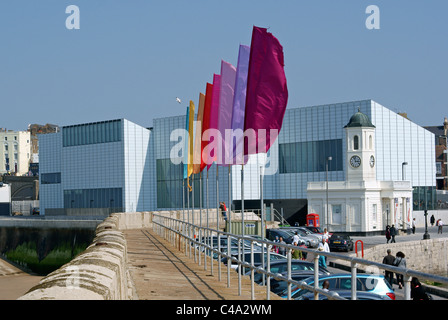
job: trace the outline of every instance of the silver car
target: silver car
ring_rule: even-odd
[[[299,227],[284,227],[283,229],[291,231],[294,233],[296,232],[300,239],[304,240],[306,246],[309,247],[313,248],[317,248],[319,244],[321,241],[321,237],[317,235],[312,234],[308,234],[303,228]]]

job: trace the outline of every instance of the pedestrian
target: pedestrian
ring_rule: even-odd
[[[391,238],[390,227],[389,225],[386,226],[386,230],[385,234],[387,242],[385,243],[389,243],[389,242]]]
[[[406,261],[405,254],[402,252],[400,251],[396,253],[396,257],[394,261],[394,266],[401,268],[406,268]],[[398,273],[396,273],[397,282],[400,290],[403,286],[403,275]]]
[[[279,246],[278,249],[279,250],[279,254],[280,254],[284,256],[286,256],[286,247],[283,246]],[[280,236],[279,240],[279,244],[287,245],[286,244],[286,242],[282,239],[284,238]]]
[[[431,215],[430,220],[431,226],[434,226],[435,220],[435,219],[434,215]]]
[[[415,228],[416,230],[415,222],[415,218],[413,218],[412,225],[412,233],[415,234]]]
[[[419,280],[415,277],[413,277],[411,281],[411,296],[412,300],[431,300],[431,296],[430,295],[426,293]]]
[[[302,252],[300,250],[296,249],[292,249],[291,253],[292,253],[291,259],[292,257],[292,259],[301,260],[302,258]],[[293,245],[298,247],[298,243],[296,242],[294,242]]]
[[[327,232],[327,228],[324,228],[323,238],[324,237],[326,241],[327,243],[330,236],[328,230]]]
[[[302,251],[302,260],[306,260],[307,258],[307,252]],[[299,244],[299,247],[306,248],[307,248],[305,244],[303,242],[300,246]]]
[[[328,280],[325,280],[323,283],[322,289],[323,291],[327,291],[328,293],[330,285],[330,284]]]
[[[220,204],[219,208],[221,211],[222,217],[225,219],[223,220],[227,220],[226,212],[227,210],[224,202],[220,202]]]
[[[325,252],[330,252],[328,244],[323,237],[321,242],[318,247],[318,251]],[[327,257],[322,255],[319,255],[319,266],[326,268],[327,268]]]
[[[395,238],[396,234],[397,236],[397,231],[394,225],[394,223],[390,229],[391,241],[391,243],[396,243]]]
[[[383,259],[382,263],[388,265],[394,265],[395,257],[391,254],[391,250],[389,249],[387,249],[387,254]],[[385,277],[386,279],[392,287],[393,281],[393,272],[386,270],[385,271]]]
[[[443,223],[442,219],[439,219],[438,222],[438,235],[439,233],[442,234],[443,232]]]
[[[294,242],[298,243],[302,242],[300,240],[300,238],[297,231],[296,231],[293,237],[293,241],[291,242],[295,243]]]
[[[274,245],[272,248],[272,251],[276,253],[280,252],[279,251],[279,250],[278,246]],[[276,236],[274,241],[272,242],[279,243],[279,236]]]

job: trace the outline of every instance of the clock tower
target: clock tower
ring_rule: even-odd
[[[375,127],[371,122],[367,115],[363,114],[358,108],[358,112],[351,117],[349,123],[344,127],[346,132],[346,181],[369,181],[376,180],[376,169],[375,146]]]

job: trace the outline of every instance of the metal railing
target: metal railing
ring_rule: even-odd
[[[266,278],[266,299],[269,300],[272,293],[270,289],[270,278],[287,282],[287,300],[291,299],[291,289],[294,284],[299,288],[314,292],[314,299],[318,299],[320,293],[333,300],[346,300],[335,292],[319,289],[319,256],[330,257],[345,261],[350,263],[351,277],[351,299],[356,301],[357,268],[360,264],[368,267],[366,272],[378,275],[383,270],[403,275],[405,300],[411,300],[411,281],[412,277],[440,283],[448,285],[448,277],[440,276],[384,264],[355,257],[347,256],[330,252],[324,252],[313,249],[299,247],[301,251],[313,255],[314,269],[314,285],[309,285],[303,281],[296,281],[291,278],[291,266],[292,256],[291,251],[298,248],[296,246],[252,238],[248,236],[243,236],[232,234],[218,230],[191,224],[191,223],[154,213],[153,218],[153,229],[161,236],[180,249],[185,245],[185,254],[190,256],[194,255],[194,261],[203,266],[206,271],[209,264],[211,273],[214,274],[214,262],[218,265],[218,280],[222,282],[222,266],[221,259],[225,257],[231,263],[227,263],[227,286],[230,287],[230,276],[232,262],[237,264],[238,282],[238,294],[241,295],[242,268],[250,268],[251,278],[251,299],[255,300],[255,283],[254,278],[255,272],[260,273]],[[273,246],[286,248],[287,269],[287,277],[280,274],[272,273],[270,269],[270,250]],[[246,250],[249,250],[251,257],[251,263],[236,258],[231,255],[231,242],[228,238],[237,240],[238,257],[244,257],[242,253],[243,243],[251,242]],[[253,264],[254,258],[254,249],[256,245],[261,246],[261,252],[266,253],[266,268],[258,267]],[[227,247],[222,247],[220,241],[221,237],[227,238]],[[210,240],[214,237],[218,239],[216,248]],[[214,261],[215,254],[219,257]]]

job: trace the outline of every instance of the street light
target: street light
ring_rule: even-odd
[[[424,210],[425,222],[425,234],[424,232],[423,238],[424,240],[429,239],[430,239],[430,236],[428,232],[427,223],[427,217],[428,213],[427,210]]]
[[[409,164],[407,162],[403,162],[402,165],[402,180],[405,180],[404,173],[404,166]]]
[[[328,192],[328,162],[332,160],[332,157],[330,156],[326,158],[326,218],[327,232],[329,232],[329,209]]]

